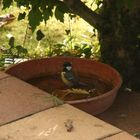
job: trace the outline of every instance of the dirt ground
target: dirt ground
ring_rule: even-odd
[[[103,113],[96,116],[97,117],[119,128],[126,131],[131,134],[136,135],[140,138],[140,93],[132,92],[123,92],[121,91],[118,95],[114,103],[108,110]]]

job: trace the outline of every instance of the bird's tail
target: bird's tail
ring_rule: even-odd
[[[84,86],[84,87],[88,86],[86,83],[80,82],[79,83],[80,86]]]

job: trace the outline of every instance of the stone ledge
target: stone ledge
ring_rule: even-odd
[[[102,140],[138,140],[138,139],[125,132],[121,132],[121,133],[114,135],[110,137],[108,137]]]
[[[4,79],[5,78],[10,76],[10,75],[5,73],[2,71],[0,71],[0,80]]]
[[[4,125],[0,127],[0,140],[26,140],[24,139],[35,140],[50,140],[54,139],[57,140],[78,140],[76,139],[85,140],[124,140],[124,139],[129,140],[136,140],[136,138],[121,130],[92,116],[71,106],[66,104],[58,107],[50,108],[55,106],[54,105],[53,99],[51,99],[49,94],[20,80],[16,78],[6,74],[0,71],[0,125]],[[73,126],[72,132],[67,132],[68,127],[70,127]],[[65,123],[69,123],[66,128]]]
[[[33,86],[14,77],[10,76],[6,78],[0,80],[0,125],[2,125],[18,119],[35,113],[49,108],[54,106],[54,102],[52,98],[51,98],[49,94]]]
[[[17,139],[23,140],[27,139],[28,140],[80,140],[96,140],[109,135],[114,135],[114,134],[122,132],[123,131],[119,129],[94,117],[84,112],[69,105],[66,104],[61,106],[52,108],[33,115],[7,125],[0,127],[0,139],[4,139],[9,138],[9,140],[19,140]],[[69,132],[66,130],[71,128],[69,127],[74,127]]]

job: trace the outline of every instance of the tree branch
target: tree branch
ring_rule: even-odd
[[[74,13],[74,14],[78,15],[86,21],[91,25],[98,29],[99,27],[100,29],[100,24],[102,20],[100,16],[101,15],[99,15],[86,6],[84,3],[79,0],[64,0],[64,2],[70,10],[70,12]]]

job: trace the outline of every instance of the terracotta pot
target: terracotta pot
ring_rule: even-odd
[[[120,87],[122,83],[122,80],[120,74],[113,68],[108,65],[95,61],[88,59],[77,58],[67,57],[51,57],[53,58],[48,58],[38,59],[27,61],[13,66],[6,70],[6,73],[10,74],[21,79],[25,81],[27,81],[34,78],[41,77],[48,75],[52,75],[59,74],[62,70],[62,66],[65,61],[73,62],[72,63],[75,72],[85,75],[90,75],[91,78],[96,75],[97,76],[105,81],[109,82],[113,85],[113,89],[101,95],[94,97],[86,99],[83,99],[71,101],[66,101],[66,103],[68,103],[82,110],[94,115],[100,113],[104,111],[111,106],[116,96],[117,92]]]

